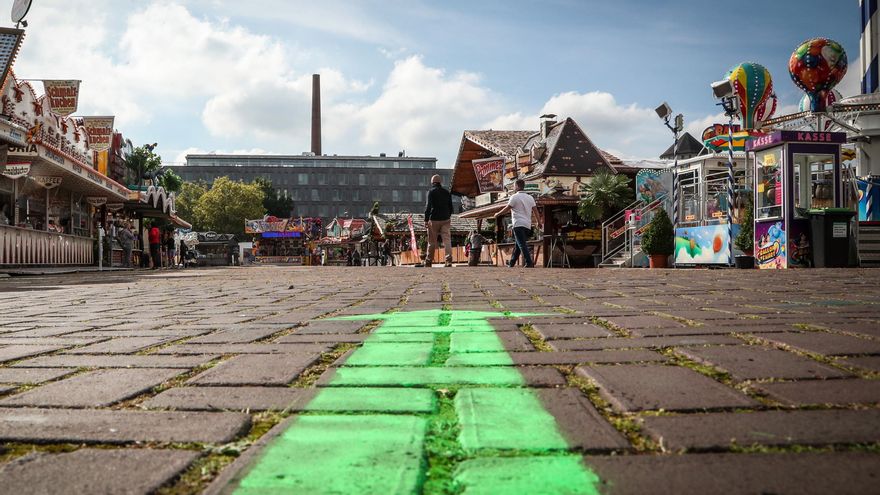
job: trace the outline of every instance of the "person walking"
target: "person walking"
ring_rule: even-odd
[[[131,229],[131,224],[126,223],[119,232],[119,239],[123,252],[123,268],[132,268],[132,253],[135,236]]]
[[[434,175],[431,179],[432,187],[427,196],[425,219],[428,234],[426,254],[424,265],[429,268],[432,264],[434,252],[437,245],[438,236],[442,238],[442,242],[445,249],[445,267],[452,267],[451,218],[453,209],[451,193],[442,186],[442,178],[438,175]]]
[[[166,249],[167,263],[169,268],[176,268],[177,265],[176,260],[176,241],[174,235],[174,231],[166,231],[165,247]]]
[[[156,224],[153,224],[149,230],[148,237],[150,249],[150,253],[153,264],[152,269],[156,270],[160,268],[162,263],[160,252],[162,239],[160,230]]]
[[[515,246],[510,260],[507,264],[508,268],[515,266],[520,254],[524,257],[526,267],[531,268],[535,266],[527,244],[532,228],[532,219],[543,230],[535,201],[532,196],[524,192],[525,180],[519,179],[515,183],[515,193],[510,197],[506,206],[494,215],[496,221],[508,212],[512,212],[512,225],[515,242]]]
[[[469,237],[469,242],[470,250],[468,256],[468,266],[478,266],[481,258],[482,247],[486,240],[477,230],[473,230]]]

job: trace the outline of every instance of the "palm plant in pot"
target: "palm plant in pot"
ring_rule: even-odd
[[[754,207],[752,201],[747,201],[745,208],[745,212],[741,224],[741,228],[738,234],[734,240],[734,244],[745,254],[735,256],[735,267],[740,268],[749,269],[754,267]]]
[[[674,232],[672,224],[665,210],[659,209],[642,234],[641,245],[642,250],[649,256],[650,262],[650,268],[666,268],[668,257],[674,253]]]

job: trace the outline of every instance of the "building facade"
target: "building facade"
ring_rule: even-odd
[[[878,59],[880,48],[880,19],[878,19],[878,0],[861,0],[860,4],[861,10],[862,31],[860,40],[861,46],[861,55],[860,60],[862,75],[862,94],[877,93],[880,88],[880,72]]]
[[[453,170],[436,168],[436,158],[415,157],[357,156],[208,155],[187,155],[186,165],[170,167],[186,181],[212,183],[216,179],[224,176],[249,183],[259,177],[270,180],[281,196],[294,200],[294,215],[330,219],[336,217],[365,217],[376,200],[380,202],[382,212],[400,212],[423,213],[431,176],[438,173],[447,187]]]

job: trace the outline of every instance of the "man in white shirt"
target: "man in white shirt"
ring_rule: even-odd
[[[508,205],[495,214],[496,221],[508,212],[512,212],[512,224],[515,241],[515,245],[511,260],[506,264],[510,267],[515,266],[521,252],[524,257],[527,268],[533,268],[534,264],[527,244],[532,228],[532,218],[542,231],[543,230],[535,201],[530,195],[524,192],[525,180],[519,179],[515,182],[515,193],[509,198]]]

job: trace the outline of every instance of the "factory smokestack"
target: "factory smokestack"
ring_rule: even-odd
[[[321,120],[321,106],[320,83],[320,74],[313,74],[312,83],[312,121],[311,144],[311,151],[317,156],[322,155]]]

